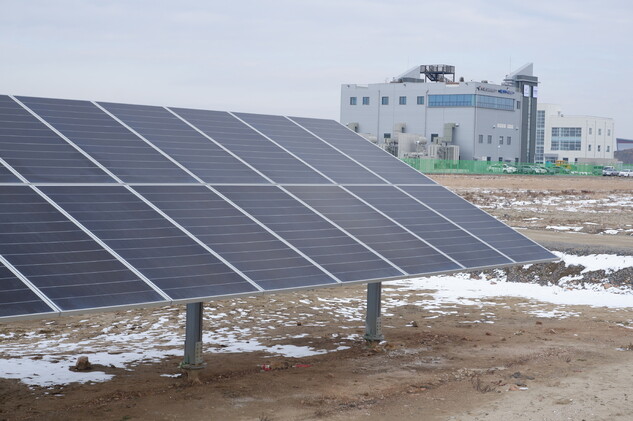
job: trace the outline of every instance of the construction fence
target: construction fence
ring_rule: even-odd
[[[448,160],[417,158],[403,158],[403,161],[415,168],[424,173],[448,173],[471,174],[520,174],[553,175],[602,176],[603,165],[565,163],[561,164],[548,163],[544,164],[524,163],[506,163],[491,161]],[[627,165],[622,166],[616,166],[616,169],[633,168],[633,166]]]

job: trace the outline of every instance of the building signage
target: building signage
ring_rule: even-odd
[[[532,94],[533,98],[537,98],[538,91],[538,87],[536,86],[534,86],[532,90]]]
[[[526,97],[530,97],[530,86],[528,85],[524,85],[524,91],[523,96]]]
[[[504,89],[498,89],[482,86],[477,86],[476,90],[479,91],[494,93],[510,94],[511,95],[515,93],[515,92],[510,90]]]
[[[477,88],[476,88],[478,91],[491,92],[493,93],[498,91],[496,89],[482,86],[477,86]]]

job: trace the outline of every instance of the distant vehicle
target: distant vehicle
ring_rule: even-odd
[[[517,168],[513,166],[503,163],[505,164],[499,165],[492,165],[487,168],[488,171],[491,172],[513,173],[517,172]]]
[[[549,167],[546,167],[546,171],[550,174],[569,174],[571,171],[567,168],[559,166],[553,166]]]
[[[548,171],[544,168],[539,166],[533,165],[525,165],[520,168],[520,172],[524,174],[546,174]]]
[[[507,164],[503,164],[503,172],[506,173],[513,173],[517,172],[517,168],[513,166]]]
[[[604,166],[602,170],[602,175],[605,176],[615,176],[619,175],[619,171],[618,171],[612,166]]]
[[[522,174],[529,174],[534,173],[534,172],[533,168],[529,165],[522,165],[518,167],[518,172]]]
[[[568,161],[562,160],[556,160],[555,163],[556,166],[562,167],[567,169],[570,170],[572,169],[571,166]]]
[[[621,177],[633,177],[633,169],[622,169],[624,170],[620,170],[617,175]]]

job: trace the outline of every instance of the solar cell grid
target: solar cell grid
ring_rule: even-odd
[[[42,191],[122,257],[173,299],[188,299],[198,297],[230,295],[258,291],[255,287],[232,270],[123,186],[84,186],[56,187],[41,187]]]
[[[21,180],[17,177],[7,168],[1,163],[0,164],[0,183],[17,183]]]
[[[8,96],[0,96],[0,157],[30,182],[114,182],[114,180],[83,155]],[[16,182],[20,181],[9,170],[0,165],[0,182]]]
[[[227,112],[209,111],[172,108],[172,110],[199,129],[259,171],[274,181],[280,183],[301,183],[330,184],[329,181],[263,136],[247,126]]]
[[[21,315],[29,315],[43,313],[51,313],[52,309],[6,267],[0,263],[0,318]]]
[[[507,264],[511,261],[476,238],[441,216],[421,204],[393,186],[349,186],[349,190],[410,230],[467,268],[483,266]]]
[[[333,120],[291,117],[291,119],[311,132],[364,166],[393,184],[436,184],[431,179],[374,145]]]
[[[284,192],[276,187],[222,186],[217,188],[221,193],[322,266],[342,281],[355,281],[402,276],[401,272],[396,269],[352,238]]]
[[[457,224],[461,227],[503,253],[510,258],[518,262],[553,258],[552,254],[544,248],[528,239],[481,210],[441,186],[407,186],[402,189]]]
[[[202,186],[135,186],[136,190],[152,203],[246,275],[265,290],[281,289],[334,284],[334,280],[285,244],[206,187]]]
[[[339,152],[326,143],[311,134],[285,117],[267,115],[236,113],[235,115],[258,130],[337,183],[348,184],[362,183],[369,184],[384,184],[384,181]]]
[[[160,107],[105,103],[98,103],[150,142],[165,152],[205,182],[212,183],[269,183],[263,177],[224,150],[215,143],[201,134],[164,108]]]
[[[162,297],[85,233],[47,202],[28,186],[0,186],[0,195],[3,199],[0,203],[0,254],[58,306],[63,310],[73,310],[164,301]]]
[[[455,270],[461,267],[451,260],[391,221],[339,187],[333,186],[290,186],[286,188],[290,192],[380,254],[388,259],[409,274],[416,274]]]
[[[22,102],[43,118],[57,130],[81,148],[124,182],[135,183],[190,183],[196,180],[145,142],[132,133],[89,101],[65,100],[49,100],[38,98],[17,97]]]

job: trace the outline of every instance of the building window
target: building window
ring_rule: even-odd
[[[484,136],[480,134],[478,137],[478,140],[480,144],[483,144]]]
[[[591,151],[592,150],[592,146],[590,143],[588,146],[588,151]]]
[[[499,145],[503,145],[503,141],[504,137],[503,136],[499,136]]]
[[[581,151],[581,146],[582,128],[578,127],[553,127],[552,130],[551,149],[554,150],[577,151]]]
[[[417,96],[417,97],[416,101],[417,105],[424,105],[424,96]]]
[[[606,146],[606,152],[610,152],[610,146]]]
[[[390,139],[391,137],[391,133],[384,133],[383,138],[386,139]]]
[[[357,105],[357,97],[350,97],[350,105]]]
[[[476,95],[476,105],[477,107],[494,109],[511,111],[514,110],[514,99],[510,98],[506,98],[484,95]]]
[[[491,157],[489,155],[487,158],[488,163],[489,162],[491,161]]]
[[[517,163],[519,162],[519,158],[517,157],[515,157],[514,162]]]
[[[475,95],[469,94],[448,94],[446,95],[429,95],[428,107],[471,107],[475,106]]]
[[[382,106],[383,105],[389,105],[389,97],[387,96],[383,96],[381,99]]]
[[[520,109],[521,107],[521,101],[517,101],[516,104],[516,109]]]
[[[515,100],[512,98],[499,97],[487,95],[459,94],[448,94],[444,95],[429,95],[428,107],[476,107],[502,110],[513,111],[515,107]]]
[[[598,131],[598,135],[602,135],[602,131],[599,127]]]
[[[545,121],[545,110],[537,110],[535,142],[535,153],[534,157],[535,163],[544,163],[544,155]]]
[[[399,99],[399,105],[406,105],[407,101],[406,102],[407,98],[406,96],[400,96]]]
[[[370,103],[370,97],[363,97],[362,100],[362,104],[365,105],[369,105]]]
[[[509,145],[511,145],[511,137],[509,136],[507,136],[506,140],[506,144]]]
[[[601,145],[597,145],[597,151],[600,152],[601,150]]]
[[[503,162],[503,158],[501,157],[499,157],[498,160],[499,162]]]
[[[487,142],[488,144],[492,144],[492,135],[488,135],[487,138]]]
[[[611,130],[609,129],[607,129],[607,136],[611,136]]]
[[[592,135],[592,129],[590,126],[588,129],[588,134],[591,135]]]

